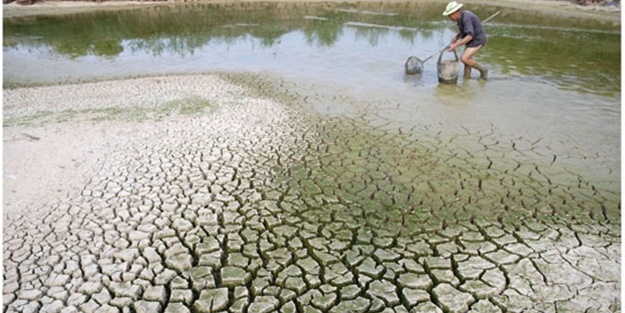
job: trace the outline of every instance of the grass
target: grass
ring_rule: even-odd
[[[166,102],[156,107],[151,107],[147,108],[134,106],[132,107],[122,107],[120,106],[94,109],[74,110],[71,109],[58,112],[45,111],[30,115],[11,118],[6,118],[3,123],[3,127],[35,125],[41,125],[68,122],[76,120],[101,121],[106,121],[115,120],[141,122],[151,120],[159,120],[172,115],[197,115],[213,111],[217,106],[204,98],[197,96],[191,96],[172,101]]]

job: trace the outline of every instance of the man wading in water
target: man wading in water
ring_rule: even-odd
[[[466,46],[461,56],[461,61],[465,64],[464,71],[464,77],[469,79],[472,67],[477,69],[480,73],[480,78],[487,79],[488,69],[477,63],[473,58],[482,46],[486,45],[487,37],[482,24],[477,16],[469,10],[459,10],[464,5],[453,0],[447,5],[446,9],[443,13],[444,16],[449,16],[450,19],[457,22],[459,30],[458,34],[452,38],[451,43],[449,47],[449,51],[453,51],[464,44]]]

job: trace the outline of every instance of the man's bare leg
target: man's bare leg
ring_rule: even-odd
[[[482,45],[476,47],[466,47],[461,57],[461,61],[465,64],[464,72],[465,78],[469,78],[471,71],[471,67],[476,68],[480,73],[480,78],[487,79],[488,69],[484,67],[479,64],[473,59],[474,55],[478,52]]]

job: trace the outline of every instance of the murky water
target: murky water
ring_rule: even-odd
[[[167,6],[126,11],[90,13],[65,16],[8,19],[4,21],[4,76],[8,83],[42,83],[96,78],[215,71],[268,71],[291,77],[304,77],[320,81],[339,83],[359,91],[374,87],[397,88],[404,79],[401,66],[409,54],[424,58],[445,46],[456,29],[452,23],[441,16],[439,5],[401,4],[347,4],[248,4]],[[494,78],[522,77],[531,80],[543,81],[564,89],[611,95],[621,92],[617,82],[620,75],[620,32],[618,27],[577,20],[573,21],[495,7],[471,7],[483,19],[500,9],[503,13],[488,24],[489,44],[480,54],[480,60],[491,67]],[[432,75],[436,62],[435,57],[428,62],[427,72],[413,84],[428,85],[436,82],[436,75]]]

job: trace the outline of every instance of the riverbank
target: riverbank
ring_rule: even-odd
[[[3,17],[20,17],[42,15],[76,13],[98,10],[114,10],[133,9],[148,6],[172,5],[177,2],[120,1],[89,2],[85,1],[41,1],[31,5],[26,6],[15,3],[3,5]],[[598,4],[594,4],[586,6],[578,5],[569,1],[557,0],[502,0],[496,2],[497,6],[507,7],[521,10],[538,11],[545,13],[574,18],[585,18],[621,24],[620,6],[609,6],[605,7]],[[468,0],[463,2],[468,5],[475,4],[484,4],[493,5],[492,1],[480,0]],[[328,0],[273,0],[277,2],[328,2]],[[449,1],[445,0],[424,0],[428,2],[441,3],[441,8]],[[373,0],[349,1],[330,0],[330,2],[352,2],[375,1]],[[200,2],[213,3],[225,2],[222,0],[204,0]],[[258,2],[262,0],[237,0],[237,2]]]

